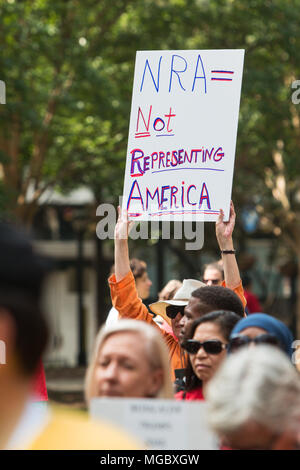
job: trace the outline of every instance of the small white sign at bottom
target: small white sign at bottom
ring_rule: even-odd
[[[91,401],[90,412],[91,416],[96,419],[106,420],[121,427],[131,434],[144,442],[146,447],[150,449],[165,450],[209,450],[218,448],[217,439],[215,435],[211,432],[206,422],[206,404],[203,402],[180,402],[171,400],[141,399],[96,398]]]

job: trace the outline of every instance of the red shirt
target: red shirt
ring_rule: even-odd
[[[262,312],[262,309],[258,299],[252,292],[245,290],[244,291],[244,295],[246,299],[247,303],[247,308],[250,314],[251,313],[255,313]]]
[[[199,387],[195,389],[190,391],[184,392],[186,391],[181,391],[175,394],[175,398],[177,401],[184,400],[204,400],[203,392],[202,391],[202,387]]]
[[[48,397],[46,385],[45,374],[43,365],[42,361],[40,361],[34,378],[33,385],[33,400],[36,401],[47,401]]]

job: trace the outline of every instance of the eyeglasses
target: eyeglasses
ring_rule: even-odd
[[[175,319],[175,318],[179,312],[183,317],[184,315],[184,313],[185,305],[180,306],[174,305],[168,305],[166,308],[166,315],[171,319]]]
[[[245,335],[237,335],[230,340],[228,350],[230,352],[234,352],[241,348],[241,347],[251,344],[249,343],[260,344],[266,344],[273,345],[279,347],[280,347],[280,343],[278,339],[273,335],[268,333],[264,334],[262,334],[254,338],[251,338]]]
[[[193,354],[197,354],[197,353],[202,346],[204,350],[204,351],[209,354],[216,354],[214,355],[220,354],[223,350],[227,348],[227,344],[225,344],[218,340],[209,340],[202,342],[197,341],[197,340],[190,339],[183,342],[182,346],[188,353]]]
[[[206,283],[210,282],[214,285],[218,285],[220,282],[220,280],[216,279],[203,279],[203,283],[208,284]]]

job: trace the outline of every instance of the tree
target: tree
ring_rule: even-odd
[[[130,90],[126,80],[122,81],[122,74],[127,76],[127,64],[117,62],[113,52],[118,46],[121,36],[127,42],[121,24],[128,11],[135,5],[135,0],[109,2],[105,0],[101,2],[90,0],[84,3],[74,0],[1,2],[1,17],[2,25],[0,33],[2,52],[0,60],[2,77],[7,86],[7,104],[1,107],[0,155],[3,181],[10,200],[10,210],[25,223],[30,224],[37,207],[38,200],[46,189],[55,186],[61,186],[66,190],[79,183],[85,183],[97,170],[97,185],[113,183],[114,175],[120,163],[120,147],[124,144],[123,127],[127,116],[120,112],[123,106],[124,95]],[[121,27],[114,31],[119,22]],[[29,189],[32,193],[28,199]]]
[[[0,37],[2,49],[0,60],[1,79],[7,83],[7,104],[0,107],[0,161],[4,188],[9,200],[8,212],[13,212],[23,223],[30,224],[37,209],[38,201],[45,190],[54,186],[67,190],[79,184],[88,184],[96,190],[101,187],[102,197],[106,200],[121,194],[124,163],[125,159],[135,51],[140,48],[174,47],[182,41],[182,25],[180,21],[185,15],[185,2],[162,1],[155,5],[149,1],[125,0],[103,1],[88,0],[83,3],[78,0],[25,0],[18,2],[12,0],[0,3],[1,23]]]

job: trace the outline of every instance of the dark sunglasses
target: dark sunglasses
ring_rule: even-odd
[[[207,354],[220,354],[223,350],[227,348],[227,345],[218,340],[209,340],[202,342],[197,341],[197,340],[190,339],[183,342],[182,346],[188,353],[193,354],[197,354],[197,353],[202,346],[204,350]]]
[[[251,343],[258,344],[256,345],[263,344],[273,345],[279,347],[280,347],[280,343],[278,339],[273,335],[268,333],[264,334],[262,334],[254,338],[251,338],[245,335],[237,335],[230,340],[228,350],[230,352],[234,352],[244,346],[248,346]]]
[[[184,313],[185,305],[180,306],[172,305],[168,305],[166,308],[166,315],[171,319],[175,319],[175,318],[179,312],[183,317],[184,315]]]

